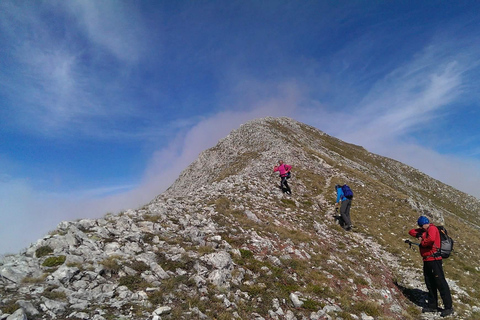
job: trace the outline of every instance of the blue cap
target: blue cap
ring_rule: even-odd
[[[426,224],[429,224],[430,222],[428,218],[424,216],[420,216],[417,221],[417,224],[421,227]]]

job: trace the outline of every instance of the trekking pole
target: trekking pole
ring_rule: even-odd
[[[411,241],[407,239],[403,241],[408,244],[409,244],[410,248],[412,248],[412,245],[420,246],[420,243],[416,243]]]

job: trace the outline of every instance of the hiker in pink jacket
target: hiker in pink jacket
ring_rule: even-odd
[[[280,187],[284,193],[291,194],[291,190],[286,180],[290,178],[290,171],[292,168],[292,166],[285,164],[284,164],[282,160],[278,161],[279,165],[274,167],[273,172],[277,172],[277,170],[280,174],[281,180]]]

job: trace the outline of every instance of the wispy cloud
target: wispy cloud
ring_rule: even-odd
[[[328,132],[334,133],[343,139],[375,149],[381,145],[385,146],[399,139],[404,139],[427,125],[433,120],[448,112],[453,102],[457,101],[464,92],[464,84],[467,80],[465,76],[469,69],[476,67],[469,60],[461,59],[462,55],[457,52],[450,51],[451,54],[446,56],[444,52],[445,46],[437,46],[432,44],[428,46],[412,60],[403,64],[376,81],[358,102],[348,105],[335,111],[333,116],[338,119],[338,123],[332,123],[319,117],[316,121],[311,121]]]
[[[471,46],[453,48],[455,44],[442,38],[442,43],[432,43],[415,55],[414,59],[406,62],[375,82],[362,100],[343,109],[332,111],[327,108],[316,108],[316,112],[322,110],[321,114],[317,116],[310,111],[301,117],[304,121],[346,141],[366,147],[369,151],[396,159],[412,166],[446,183],[480,198],[480,193],[475,186],[479,180],[480,161],[470,158],[471,154],[457,155],[441,153],[432,149],[437,145],[436,140],[430,143],[421,137],[422,133],[437,129],[435,123],[456,112],[460,101],[464,102],[477,96],[476,89],[472,88],[471,82],[475,81],[479,63],[473,59],[479,51]],[[444,128],[445,132],[452,128]]]
[[[142,58],[142,54],[146,51],[149,36],[136,6],[130,2],[104,1],[99,2],[91,0],[76,0],[72,1],[62,1],[61,3],[74,18],[83,32],[91,42],[105,49],[122,63],[136,63]]]
[[[57,2],[45,2],[32,4],[9,2],[1,2],[4,10],[0,10],[0,25],[9,54],[3,56],[8,59],[0,71],[1,93],[11,101],[7,104],[12,122],[8,125],[21,127],[27,132],[44,135],[95,136],[110,138],[115,132],[135,138],[136,133],[124,126],[114,126],[115,121],[124,121],[128,119],[145,119],[145,115],[131,108],[131,104],[134,100],[125,95],[129,80],[128,70],[141,60],[144,51],[146,38],[142,35],[148,34],[143,27],[134,7],[130,7],[127,3],[80,1]],[[155,133],[148,128],[142,135]],[[124,96],[119,96],[117,92],[122,92]],[[48,15],[52,19],[43,19]]]

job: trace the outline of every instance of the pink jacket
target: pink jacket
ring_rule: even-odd
[[[281,177],[282,177],[286,176],[289,171],[291,170],[292,166],[286,164],[282,164],[282,165],[274,167],[274,172],[279,171]]]

